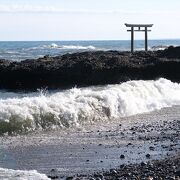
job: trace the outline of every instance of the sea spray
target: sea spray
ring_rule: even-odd
[[[131,81],[120,84],[103,86],[101,87],[75,88],[68,90],[56,92],[42,93],[16,94],[18,93],[10,94],[3,92],[0,93],[0,133],[10,132],[8,133],[49,129],[54,129],[67,128],[75,126],[81,126],[84,124],[99,121],[108,121],[117,118],[124,117],[156,110],[166,107],[170,107],[174,105],[180,105],[180,84],[172,82],[166,79],[161,78],[161,79],[154,81]]]
[[[16,170],[8,169],[0,168],[0,179],[5,180],[34,180],[32,179],[37,180],[50,180],[46,175],[38,173],[36,170],[26,171],[20,170]]]
[[[71,50],[96,50],[96,47],[95,47],[91,45],[87,46],[77,45],[59,45],[55,43],[51,43],[53,44],[38,46],[39,47],[34,47],[27,49],[29,50],[42,49],[40,50],[45,49],[62,49],[66,50],[64,49]]]

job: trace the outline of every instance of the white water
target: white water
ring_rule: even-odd
[[[70,50],[94,50],[97,48],[95,47],[90,45],[88,46],[74,45],[59,45],[55,43],[51,43],[53,44],[46,45],[35,47],[29,48],[28,50],[43,49],[62,49],[67,50],[65,49]]]
[[[53,43],[49,45],[45,45],[42,47],[47,48],[51,48],[66,49],[73,49],[82,50],[86,50],[90,49],[94,50],[97,49],[93,46],[87,46],[73,45],[60,45]]]
[[[101,121],[133,115],[160,109],[164,107],[170,107],[174,105],[180,105],[180,84],[172,82],[162,78],[155,81],[131,81],[120,84],[100,87],[76,88],[60,92],[53,92],[45,94],[41,93],[21,94],[14,93],[0,92],[0,122],[6,122],[8,125],[12,123],[20,123],[22,129],[31,130],[48,128],[52,129],[62,127],[81,126],[85,123],[101,120]]]
[[[46,175],[38,173],[36,170],[26,171],[18,170],[6,169],[0,168],[0,179],[3,180],[50,180]]]

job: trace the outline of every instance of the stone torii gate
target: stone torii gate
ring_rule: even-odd
[[[145,32],[145,51],[149,50],[148,49],[148,39],[147,32],[152,31],[147,29],[149,28],[147,27],[151,27],[154,25],[152,24],[129,24],[125,23],[126,27],[130,27],[131,29],[126,31],[131,32],[131,52],[135,51],[134,50],[134,32]]]

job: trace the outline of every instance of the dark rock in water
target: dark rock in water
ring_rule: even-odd
[[[118,83],[130,80],[147,80],[162,77],[169,79],[173,81],[180,82],[180,47],[170,47],[163,51],[151,51],[147,52],[141,51],[132,53],[128,52],[108,51],[84,52],[80,53],[68,54],[61,56],[52,57],[48,56],[45,56],[36,60],[27,60],[19,62],[15,62],[4,60],[0,60],[0,89],[24,90],[42,88],[46,87],[51,89],[56,88],[68,88],[76,86],[80,87],[81,86],[98,85]]]

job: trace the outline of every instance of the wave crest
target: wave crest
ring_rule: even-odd
[[[26,171],[20,170],[16,170],[8,169],[0,168],[0,179],[6,179],[6,180],[10,179],[8,180],[12,179],[16,180],[20,179],[22,180],[33,179],[46,180],[50,180],[46,175],[38,173],[36,170]]]
[[[16,132],[37,130],[50,129],[56,129],[66,127],[79,126],[88,123],[100,120],[107,121],[110,119],[123,117],[148,112],[175,105],[180,105],[180,84],[172,82],[162,78],[155,81],[131,81],[115,85],[110,85],[101,87],[77,88],[60,92],[42,94],[34,94],[18,95],[13,97],[9,95],[5,98],[5,93],[0,101],[0,121],[1,125],[0,132],[2,133],[16,131]],[[0,96],[6,92],[1,92]]]

